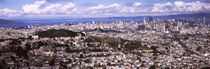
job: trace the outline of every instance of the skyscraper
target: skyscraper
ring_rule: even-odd
[[[150,23],[151,21],[152,23],[153,19],[150,15],[149,20]]]
[[[203,17],[203,25],[205,25],[205,17]]]
[[[161,28],[161,32],[165,33],[165,29],[166,31],[165,27],[165,23],[161,23],[160,28]]]
[[[199,17],[197,24],[200,24],[200,19]]]
[[[146,20],[144,16],[143,23],[146,24]]]
[[[95,24],[95,21],[92,21],[92,24]]]

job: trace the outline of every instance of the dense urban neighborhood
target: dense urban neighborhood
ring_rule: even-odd
[[[143,23],[128,22],[118,21],[111,23],[97,23],[93,21],[92,23],[65,24],[44,26],[40,25],[32,25],[25,28],[12,28],[0,27],[0,66],[2,69],[6,68],[13,69],[119,69],[117,68],[124,69],[164,69],[204,69],[210,68],[210,25],[206,24],[203,17],[204,21],[199,23],[181,20],[172,19],[164,20],[152,20],[152,17],[148,23],[144,17]]]

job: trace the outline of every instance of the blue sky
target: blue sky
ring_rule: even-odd
[[[210,10],[210,0],[0,0],[0,17],[6,17],[4,18],[13,17],[31,17],[29,18],[38,17],[88,17],[101,17],[120,16],[142,16],[149,15],[153,16],[160,15],[166,15],[179,14],[192,13],[209,12]]]

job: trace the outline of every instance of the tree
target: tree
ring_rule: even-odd
[[[156,69],[156,67],[157,66],[153,65],[148,69]]]
[[[25,46],[27,51],[32,50],[31,45],[28,43],[26,43]]]
[[[14,41],[13,39],[11,43],[8,44],[13,45],[17,45],[21,44],[21,41],[20,41],[16,39],[14,39]]]
[[[52,58],[49,62],[50,67],[51,66],[54,66],[55,64],[55,60],[53,59]]]
[[[73,37],[77,36],[78,32],[74,32],[70,30],[66,30],[62,29],[58,30],[54,29],[50,29],[46,31],[37,32],[36,35],[38,35],[40,37],[46,37],[50,38],[59,37]],[[82,34],[82,33],[81,32],[81,34]]]
[[[27,51],[25,50],[20,46],[19,45],[16,51],[16,54],[20,56],[22,56],[26,58],[27,58]]]

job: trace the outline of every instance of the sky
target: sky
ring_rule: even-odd
[[[19,17],[37,18],[64,17],[106,17],[131,16],[147,16],[168,15],[182,14],[197,13],[206,13],[210,12],[210,0],[0,0],[0,17],[6,18]]]

